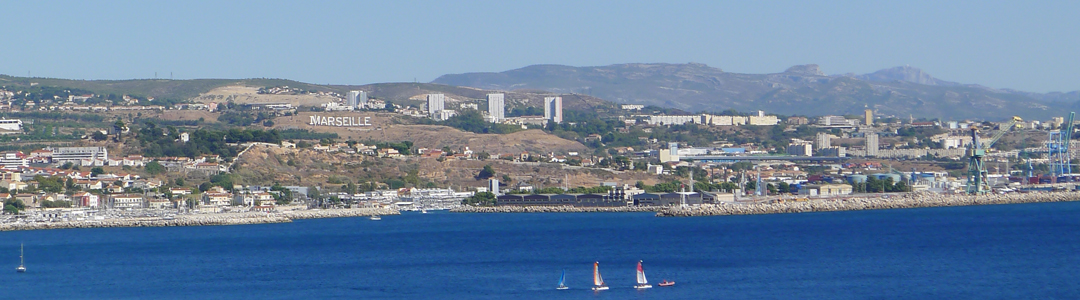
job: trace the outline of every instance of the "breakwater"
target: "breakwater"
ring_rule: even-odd
[[[59,221],[47,220],[20,220],[0,223],[0,231],[55,229],[80,228],[142,227],[202,226],[265,224],[274,223],[287,223],[297,219],[331,218],[344,217],[355,217],[377,215],[397,215],[401,213],[395,208],[358,208],[356,209],[296,210],[270,213],[262,212],[219,213],[197,214],[186,214],[164,217],[127,217],[111,218],[100,220],[63,220]]]
[[[360,217],[378,215],[400,215],[400,211],[395,208],[353,208],[351,209],[327,209],[299,210],[285,211],[278,214],[282,215],[292,220],[299,219],[331,218],[348,217]]]
[[[478,213],[556,213],[583,212],[654,212],[662,209],[661,207],[639,206],[601,207],[583,207],[561,206],[463,206],[457,208],[451,209],[450,212]]]
[[[734,203],[712,204],[689,207],[669,207],[657,211],[657,216],[668,217],[707,216],[762,214],[817,212],[861,210],[913,208],[955,206],[1006,204],[1049,202],[1076,201],[1080,200],[1080,192],[1024,193],[975,195],[950,195],[924,192],[874,197],[852,197],[815,200],[796,202],[754,203]]]

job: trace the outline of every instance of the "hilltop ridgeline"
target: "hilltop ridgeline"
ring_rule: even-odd
[[[576,67],[557,65],[535,65],[503,72],[452,74],[439,77],[432,83],[497,90],[523,89],[585,94],[614,102],[651,105],[694,111],[721,111],[731,109],[742,111],[764,110],[770,113],[804,115],[861,114],[865,108],[872,108],[879,114],[933,118],[995,120],[1017,115],[1027,118],[1046,118],[1065,108],[1080,107],[1080,92],[1039,94],[989,88],[977,85],[968,85],[936,79],[920,69],[909,67],[897,67],[862,75],[849,74],[828,76],[816,64],[795,66],[781,73],[765,74],[747,74],[731,73],[699,63],[679,64],[623,64],[589,67]]]

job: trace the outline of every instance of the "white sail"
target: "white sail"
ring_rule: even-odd
[[[604,284],[603,280],[599,272],[598,266],[598,262],[594,262],[594,285],[597,286],[603,286]]]
[[[637,267],[637,272],[636,276],[637,282],[640,285],[647,284],[647,279],[643,270],[643,269],[642,265],[640,260]]]

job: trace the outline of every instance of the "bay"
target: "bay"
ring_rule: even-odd
[[[39,230],[0,233],[0,268],[0,298],[121,299],[689,299],[880,299],[1009,298],[1080,299],[1077,276],[1080,272],[1080,202],[793,214],[683,218],[659,218],[650,213],[463,214],[440,212],[383,217],[382,221],[354,218],[299,220],[293,223],[235,226]],[[641,259],[651,283],[673,279],[677,285],[640,291],[633,289],[635,265]],[[610,290],[597,293],[590,290],[592,263],[597,260]],[[16,274],[19,243],[25,243],[28,273]],[[565,269],[569,290],[555,290],[559,275]]]

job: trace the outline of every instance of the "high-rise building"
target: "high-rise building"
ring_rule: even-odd
[[[816,135],[815,139],[815,143],[816,149],[823,149],[830,148],[831,146],[831,138],[828,133],[820,132]]]
[[[873,124],[873,113],[871,109],[867,109],[864,111],[865,115],[865,120],[864,124],[868,126],[872,126]]]
[[[346,105],[355,109],[364,108],[367,101],[367,97],[366,92],[362,91],[355,91],[349,91],[346,100]]]
[[[866,145],[866,156],[877,156],[879,148],[878,137],[877,133],[867,133],[866,136],[865,147]]]
[[[493,122],[498,122],[502,121],[505,117],[505,109],[504,94],[499,93],[497,94],[487,94],[488,108],[489,115],[491,116]]]
[[[494,178],[490,178],[488,182],[488,189],[491,193],[496,195],[500,195],[499,182],[498,180]]]
[[[562,106],[562,97],[545,97],[544,104],[545,120],[556,123],[561,123],[563,119]]]
[[[433,115],[433,116],[440,112],[440,111],[444,110],[444,106],[445,98],[443,94],[427,94],[427,106],[429,114]]]

